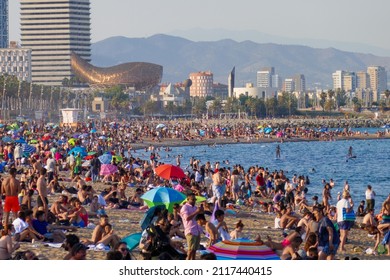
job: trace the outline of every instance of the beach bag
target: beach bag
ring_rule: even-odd
[[[346,212],[346,208],[343,208],[343,221],[354,221],[356,220],[356,216],[354,211],[352,209],[352,211],[348,213]]]

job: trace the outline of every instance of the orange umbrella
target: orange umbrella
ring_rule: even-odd
[[[168,180],[172,178],[185,178],[186,176],[181,168],[173,165],[168,164],[164,164],[159,166],[155,169],[155,173],[160,177]]]

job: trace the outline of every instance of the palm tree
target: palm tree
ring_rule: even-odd
[[[388,106],[388,100],[390,96],[390,92],[387,88],[384,92],[384,94],[386,98],[386,106]]]

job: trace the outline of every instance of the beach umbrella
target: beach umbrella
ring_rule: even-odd
[[[76,139],[74,138],[72,138],[68,140],[68,142],[69,144],[74,146],[76,143]]]
[[[217,260],[234,260],[238,259],[243,260],[280,260],[280,259],[273,250],[266,246],[261,243],[250,240],[244,239],[238,239],[234,241],[225,240],[212,245],[207,250],[214,253],[217,257]]]
[[[98,152],[93,151],[91,151],[87,153],[89,154],[87,155],[94,155]]]
[[[180,167],[169,164],[164,164],[159,166],[155,169],[155,173],[160,177],[168,180],[172,178],[185,178],[186,176],[183,171]]]
[[[158,124],[156,127],[156,129],[161,129],[166,127],[166,125],[164,124]]]
[[[148,206],[151,207],[159,205],[165,205],[168,211],[168,212],[172,213],[174,204],[176,203],[180,204],[182,202],[187,198],[184,194],[173,189],[171,188],[159,187],[151,190],[150,190],[141,196],[141,200],[142,198]]]
[[[272,132],[272,128],[270,127],[268,127],[264,129],[264,133],[269,134]]]
[[[276,136],[279,138],[283,137],[283,132],[279,131],[276,133]]]
[[[140,232],[136,233],[134,233],[127,236],[122,239],[121,241],[126,243],[127,247],[129,250],[130,251],[134,250],[139,244],[141,239],[142,233]]]
[[[33,139],[29,141],[29,144],[36,144],[39,142],[37,141],[39,140]]]
[[[124,159],[120,156],[112,156],[112,159],[115,159],[116,162],[120,162]]]
[[[87,152],[85,147],[77,146],[75,147],[68,152],[69,155],[72,154],[75,156],[77,156],[79,153],[82,159],[83,158],[86,156],[87,156]]]
[[[110,164],[112,160],[112,155],[108,153],[107,153],[103,154],[104,155],[98,157],[98,158],[102,164]]]
[[[199,136],[200,136],[204,137],[205,135],[205,131],[203,130],[199,130]]]
[[[87,155],[87,156],[83,158],[86,160],[90,160],[94,158],[94,156],[92,155]]]
[[[2,138],[2,141],[6,143],[10,143],[14,141],[11,137],[7,136],[6,136]]]
[[[110,164],[102,164],[100,170],[100,175],[110,175],[118,171],[118,170],[117,166]]]
[[[93,129],[90,130],[90,133],[96,133],[97,131],[97,130],[93,128]]]
[[[108,139],[107,138],[107,137],[103,135],[98,138],[102,140]]]
[[[162,211],[166,209],[165,205],[158,205],[150,208],[149,208],[140,221],[139,224],[140,225],[142,230],[145,230],[150,224],[156,214],[157,213]]]
[[[23,144],[25,145],[22,145],[22,149],[23,153],[27,154],[31,154],[36,152],[36,148],[33,146],[27,144]]]
[[[20,138],[16,140],[15,139],[15,143],[23,144],[27,143],[25,139],[24,138]]]

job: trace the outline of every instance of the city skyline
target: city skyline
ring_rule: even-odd
[[[147,37],[158,33],[171,34],[181,34],[180,30],[185,33],[189,39],[203,39],[195,33],[201,30],[213,32],[213,30],[248,31],[285,38],[285,40],[302,38],[302,44],[310,45],[303,39],[318,40],[322,41],[323,47],[337,47],[336,42],[345,42],[345,48],[350,44],[355,43],[367,45],[367,52],[375,53],[380,48],[384,50],[380,55],[385,53],[390,55],[390,39],[387,35],[386,26],[387,12],[390,8],[390,2],[385,0],[379,0],[372,2],[360,0],[350,0],[340,1],[332,0],[319,2],[307,0],[290,1],[286,0],[276,1],[267,1],[244,0],[239,3],[220,0],[208,1],[200,0],[194,5],[189,2],[177,0],[162,1],[152,0],[143,2],[131,0],[129,1],[111,0],[108,8],[106,1],[91,0],[92,43],[114,36],[137,37]],[[19,1],[10,1],[10,40],[20,41]],[[221,39],[219,34],[215,33],[215,40]],[[352,45],[350,51],[356,51]],[[206,34],[208,32],[203,32],[206,40]],[[255,38],[245,38],[250,40]]]

